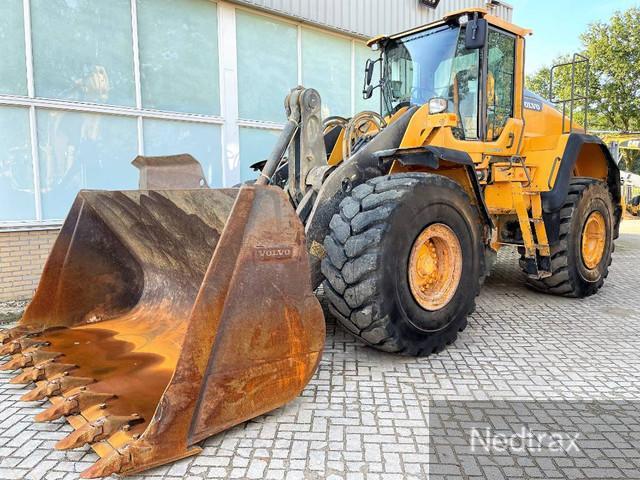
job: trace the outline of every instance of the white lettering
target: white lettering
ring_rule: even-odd
[[[535,434],[523,426],[520,432],[515,432],[510,436],[500,433],[494,433],[488,427],[483,432],[475,428],[471,430],[470,444],[472,451],[482,448],[488,453],[492,451],[499,453],[509,452],[515,454],[526,454],[532,452],[539,452],[546,450],[553,452],[578,453],[581,451],[577,443],[578,438],[580,434],[576,434],[572,437],[566,434],[560,433],[549,433]]]

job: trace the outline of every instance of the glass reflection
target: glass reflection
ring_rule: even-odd
[[[0,107],[0,159],[0,221],[13,221],[36,220],[35,204],[33,168],[31,151],[28,109],[15,107]]]
[[[133,67],[133,53],[130,0],[112,0],[102,2],[91,0],[31,0],[35,86],[38,97],[106,104],[135,106],[135,91]]]
[[[41,192],[44,219],[61,219],[65,217],[78,191],[82,189],[135,189],[137,185],[137,171],[130,163],[136,155],[137,149],[136,119],[106,115],[46,110],[42,110],[37,113]]]

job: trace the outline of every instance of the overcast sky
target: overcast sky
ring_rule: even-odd
[[[505,0],[514,7],[514,24],[534,30],[534,34],[527,41],[527,72],[532,73],[542,66],[550,64],[556,56],[563,54],[570,54],[579,50],[581,45],[579,36],[589,24],[598,21],[607,21],[616,10],[623,10],[635,6],[640,6],[640,0]]]

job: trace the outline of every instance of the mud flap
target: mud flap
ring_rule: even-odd
[[[198,441],[276,408],[297,397],[315,372],[324,343],[325,328],[322,310],[311,289],[309,264],[302,226],[281,188],[256,186],[240,189],[112,192],[80,192],[49,257],[38,290],[18,326],[0,334],[2,355],[11,355],[2,369],[22,371],[12,382],[30,384],[35,388],[23,396],[24,401],[50,400],[51,406],[35,417],[40,422],[65,416],[75,431],[58,443],[57,448],[76,448],[88,443],[102,458],[81,475],[85,478],[134,473],[199,452]]]

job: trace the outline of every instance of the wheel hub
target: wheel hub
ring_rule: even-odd
[[[451,228],[446,225],[440,223],[429,226],[423,230],[414,243],[411,253],[408,267],[410,290],[417,303],[424,309],[430,311],[436,311],[447,305],[454,295],[460,282],[462,271],[462,251],[459,240]]]
[[[605,253],[606,239],[606,224],[604,216],[598,211],[594,211],[590,215],[585,223],[582,235],[581,249],[582,259],[585,267],[591,270],[595,269],[600,263]]]

